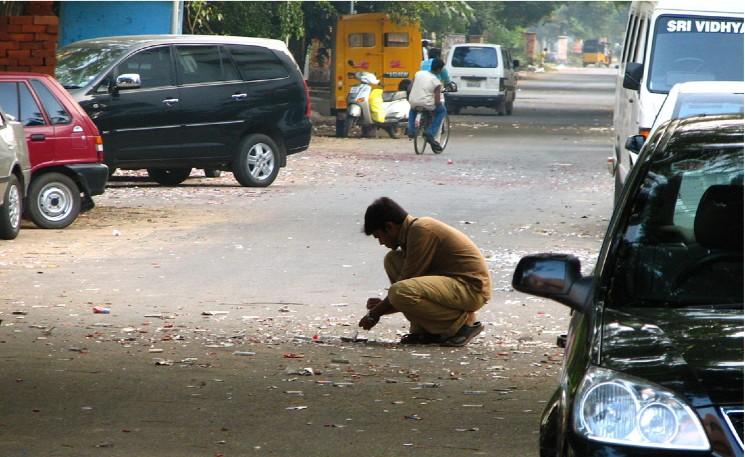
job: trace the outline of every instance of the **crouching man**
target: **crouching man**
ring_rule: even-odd
[[[426,344],[437,343],[446,346],[464,346],[483,330],[483,325],[477,320],[476,312],[484,306],[491,296],[491,283],[489,271],[482,253],[469,237],[444,223],[429,217],[412,217],[394,201],[384,196],[376,200],[367,208],[364,221],[364,233],[375,237],[378,242],[391,250],[385,257],[384,268],[392,284],[385,299],[371,298],[367,301],[368,312],[358,324],[367,331],[375,326],[383,315],[401,312],[410,323],[410,332],[401,339],[401,344]]]

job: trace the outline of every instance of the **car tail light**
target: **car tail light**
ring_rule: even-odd
[[[98,160],[99,162],[103,162],[104,158],[103,141],[101,136],[95,136],[95,141],[96,149]]]
[[[311,100],[309,87],[307,81],[303,80],[305,92],[306,99],[306,103],[305,116],[309,118],[311,117]]]
[[[645,140],[645,142],[650,133],[650,129],[648,128],[640,128],[639,130],[639,134],[643,136]]]

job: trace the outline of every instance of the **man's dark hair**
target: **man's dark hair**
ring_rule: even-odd
[[[441,57],[441,49],[439,48],[433,47],[428,50],[428,54],[429,58],[436,59],[442,58]]]
[[[384,230],[386,221],[401,225],[408,214],[403,208],[390,198],[386,197],[382,197],[377,199],[367,208],[364,219],[364,226],[363,230],[366,235],[372,235],[375,230]]]
[[[438,58],[434,58],[432,62],[431,71],[433,73],[437,73],[441,71],[444,66],[444,61]]]

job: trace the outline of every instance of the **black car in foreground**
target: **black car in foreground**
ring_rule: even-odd
[[[557,300],[573,309],[559,386],[542,415],[540,435],[541,456],[743,456],[743,119],[741,115],[677,119],[658,129],[644,147],[614,212],[593,274],[583,277],[578,259],[572,255],[542,254],[523,257],[514,272],[513,287],[520,291]]]
[[[241,185],[264,187],[274,182],[280,167],[286,166],[287,156],[307,149],[311,138],[311,109],[308,88],[294,59],[282,41],[269,39],[221,36],[177,35],[147,35],[98,38],[76,42],[59,49],[55,76],[83,107],[100,130],[103,138],[106,163],[110,169],[146,169],[151,178],[164,185],[176,185],[185,180],[193,168],[203,168],[207,176],[216,176],[220,170],[232,171]]]

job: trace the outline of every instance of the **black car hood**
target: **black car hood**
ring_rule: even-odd
[[[679,308],[626,308],[622,310],[606,308],[603,315],[603,331],[601,345],[601,366],[645,379],[673,390],[685,398],[695,407],[711,405],[740,405],[743,401],[743,309]]]

